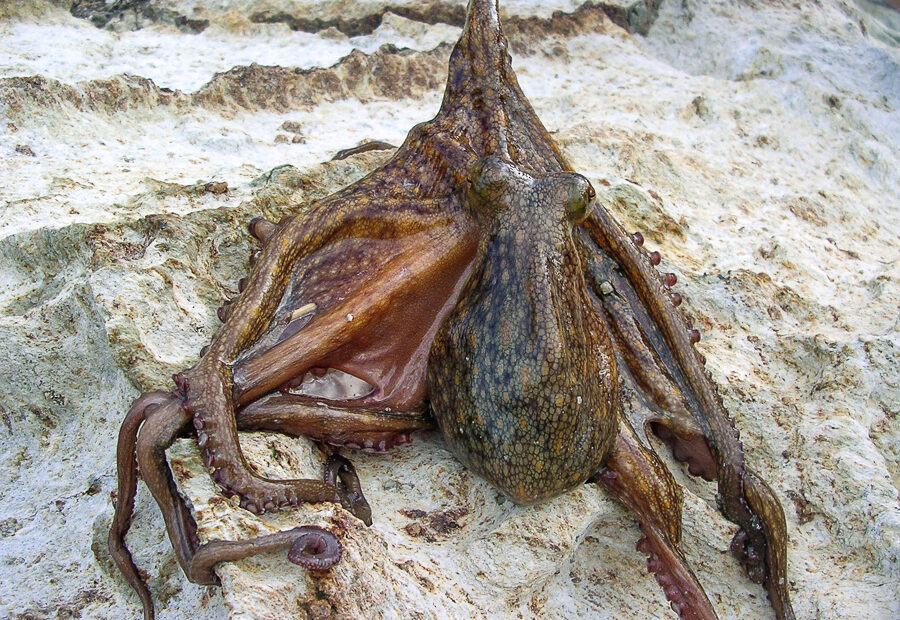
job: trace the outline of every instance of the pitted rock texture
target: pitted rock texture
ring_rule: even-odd
[[[337,151],[374,138],[398,145],[412,125],[432,117],[440,103],[449,47],[458,35],[461,0],[427,3],[381,0],[354,3],[273,0],[257,3],[165,0],[140,13],[141,3],[56,2],[14,2],[0,8],[0,447],[0,617],[136,617],[137,599],[111,565],[105,545],[115,481],[115,432],[129,404],[141,391],[171,388],[170,375],[191,365],[219,325],[214,310],[236,292],[253,247],[244,225],[257,214],[277,219],[365,174],[391,155],[379,150],[330,163]],[[663,255],[662,270],[676,272],[687,311],[703,335],[700,347],[742,434],[748,461],[772,485],[784,505],[790,537],[788,564],[792,600],[799,618],[894,618],[900,616],[900,333],[900,209],[900,12],[878,0],[604,2],[502,2],[520,85],[576,169],[592,180],[601,203]],[[219,567],[223,588],[194,587],[178,570],[154,502],[142,488],[129,544],[149,579],[161,618],[397,617],[674,618],[635,545],[639,535],[634,519],[592,485],[533,508],[515,507],[453,459],[436,433],[422,433],[410,445],[383,455],[351,454],[375,516],[370,529],[335,506],[321,505],[256,517],[217,493],[191,440],[179,440],[168,456],[206,538],[242,538],[299,524],[322,524],[340,536],[345,559],[326,576],[315,579],[277,554]],[[763,590],[749,582],[727,550],[734,528],[716,512],[713,486],[691,478],[659,448],[685,490],[685,552],[722,618],[772,618]],[[251,432],[241,439],[251,462],[271,476],[317,475],[322,456],[305,440]],[[99,5],[124,9],[102,24],[73,15]],[[641,29],[617,17],[612,7],[656,14]]]

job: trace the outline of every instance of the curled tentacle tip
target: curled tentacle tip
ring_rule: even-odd
[[[214,449],[207,449],[203,451],[204,460],[208,468],[214,468],[217,464],[217,455]]]
[[[340,504],[368,526],[372,525],[372,514],[371,509],[361,490],[359,478],[351,462],[338,454],[330,456],[324,466],[323,481],[334,487],[341,493],[336,494],[335,502]]]
[[[677,282],[677,277],[674,273],[668,272],[670,273],[665,273],[663,278],[666,286],[670,287],[674,286]]]
[[[634,232],[632,236],[634,243],[638,246],[642,246],[644,242],[644,238],[642,234],[639,232]]]
[[[312,526],[305,526],[296,529],[299,534],[293,543],[288,553],[288,561],[311,570],[325,570],[329,569],[338,563],[342,554],[342,549],[340,543],[335,535],[320,527]]]
[[[730,545],[730,550],[733,555],[740,560],[745,559],[745,543],[747,539],[747,533],[743,530],[739,530],[732,539]]]
[[[661,254],[657,251],[652,251],[649,256],[651,265],[656,266],[660,264],[661,260]]]
[[[366,499],[361,495],[352,493],[350,499],[351,505],[349,509],[351,513],[363,522],[367,526],[371,526],[373,522],[371,508]]]
[[[270,236],[276,227],[274,223],[262,217],[253,217],[248,225],[248,229],[251,235],[263,242]]]
[[[700,332],[696,329],[692,329],[689,333],[689,339],[692,344],[695,344],[699,342],[701,338]]]
[[[674,306],[677,307],[682,303],[682,296],[678,293],[676,292],[671,294],[671,299]]]
[[[189,388],[189,382],[185,376],[181,373],[177,373],[172,375],[172,379],[179,391],[186,393]]]

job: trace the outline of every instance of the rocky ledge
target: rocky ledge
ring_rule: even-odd
[[[335,152],[372,138],[398,144],[411,126],[432,116],[439,105],[449,46],[458,34],[462,1],[425,3],[383,0],[354,3],[268,0],[248,8],[240,2],[103,2],[57,1],[0,6],[0,473],[0,616],[15,618],[136,616],[137,599],[112,567],[105,545],[115,481],[115,436],[130,401],[142,391],[171,388],[169,375],[191,365],[218,327],[214,309],[235,293],[252,248],[245,226],[253,216],[281,217],[363,175],[390,155],[378,150],[331,163]],[[791,595],[799,618],[895,618],[900,616],[900,333],[900,209],[900,11],[875,0],[599,2],[502,2],[520,84],[576,169],[593,180],[602,204],[662,255],[703,338],[699,345],[741,432],[748,460],[775,489],[786,511]],[[531,509],[512,505],[454,461],[433,432],[385,455],[351,454],[375,514],[368,529],[346,512],[327,504],[255,517],[216,492],[191,440],[181,440],[168,452],[182,491],[194,506],[203,537],[237,539],[305,523],[323,524],[340,535],[345,560],[316,580],[277,554],[218,567],[222,588],[189,585],[177,567],[155,505],[142,488],[130,545],[149,579],[161,618],[278,617],[674,617],[634,545],[640,535],[631,516],[591,485]],[[689,477],[668,459],[685,492],[685,551],[722,618],[772,617],[764,591],[748,581],[727,550],[734,528],[716,512],[713,486]],[[317,475],[321,457],[307,440],[248,432],[241,443],[256,468],[273,477]]]

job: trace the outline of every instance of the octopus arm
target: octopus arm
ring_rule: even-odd
[[[786,580],[786,530],[782,507],[774,493],[762,479],[746,467],[739,433],[721,401],[717,389],[704,365],[704,358],[693,346],[699,336],[677,309],[681,297],[669,290],[674,277],[657,273],[658,255],[643,251],[640,238],[629,235],[603,208],[596,208],[577,235],[585,262],[586,277],[592,285],[603,317],[611,328],[623,365],[655,411],[646,421],[646,426],[671,446],[677,459],[688,462],[691,473],[717,482],[721,509],[724,515],[741,528],[731,548],[744,565],[751,579],[764,585],[779,618],[790,620],[794,617],[789,598]]]
[[[322,565],[322,556],[341,555],[329,532],[303,532],[242,542],[220,541],[199,545],[194,519],[177,490],[164,451],[178,437],[194,432],[213,479],[228,493],[239,495],[243,507],[256,513],[302,502],[338,502],[368,524],[372,514],[362,495],[354,492],[355,475],[349,462],[339,477],[328,479],[269,480],[255,474],[244,459],[237,433],[237,412],[271,389],[277,392],[285,377],[265,368],[254,377],[262,387],[254,395],[234,382],[234,372],[251,368],[253,344],[270,329],[292,283],[311,263],[303,262],[324,249],[337,248],[326,263],[339,267],[346,255],[340,251],[342,241],[354,239],[383,248],[373,258],[381,267],[361,286],[346,293],[360,320],[338,304],[321,310],[313,320],[287,337],[306,357],[287,374],[324,364],[364,372],[369,368],[383,398],[330,405],[326,422],[320,410],[310,417],[310,403],[297,398],[289,424],[297,435],[307,427],[328,426],[332,437],[375,438],[376,442],[429,425],[422,411],[423,381],[431,324],[456,290],[454,277],[461,277],[467,266],[467,220],[455,195],[468,156],[425,124],[412,130],[406,144],[389,162],[360,181],[312,205],[304,218],[287,218],[278,225],[256,219],[250,230],[264,245],[240,296],[226,309],[224,324],[195,367],[176,376],[177,390],[171,395],[155,393],[136,400],[122,427],[118,446],[119,496],[108,541],[115,562],[142,599],[145,617],[153,618],[152,601],[123,540],[131,522],[138,467],[165,518],[167,530],[181,566],[190,579],[204,584],[216,581],[211,567],[217,562],[244,557],[272,547],[290,547],[292,558],[305,565]],[[396,307],[405,305],[415,311],[430,310],[394,333],[393,347],[426,352],[399,369],[380,363],[391,357],[391,347],[371,343],[384,342],[383,333],[403,325],[383,319],[404,316]],[[288,400],[282,399],[278,411],[260,404],[243,419],[249,427],[272,428],[278,426]],[[409,405],[378,424],[368,415],[391,398]],[[434,294],[434,274],[443,274],[443,292]]]
[[[120,479],[118,499],[109,539],[112,558],[141,598],[145,620],[151,620],[155,613],[150,593],[124,543],[124,539],[130,526],[137,481],[135,465],[139,466],[143,478],[162,511],[167,531],[180,566],[192,582],[209,585],[219,583],[213,569],[218,562],[239,560],[262,552],[288,549],[289,561],[314,569],[328,568],[339,560],[341,553],[340,545],[334,534],[315,526],[305,526],[244,541],[216,541],[200,544],[194,519],[189,508],[178,491],[172,474],[165,460],[165,451],[189,426],[191,418],[179,398],[160,392],[142,395],[127,414],[131,424],[123,425],[119,443],[120,463]]]
[[[626,418],[620,416],[618,433],[613,450],[605,466],[592,479],[627,507],[638,518],[643,535],[636,548],[648,555],[648,569],[655,574],[674,610],[685,620],[715,620],[717,616],[706,595],[679,548],[681,536],[682,493],[669,471],[655,453],[642,445]]]

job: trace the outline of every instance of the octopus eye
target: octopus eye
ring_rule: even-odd
[[[566,216],[569,222],[575,225],[582,223],[587,217],[590,211],[591,203],[596,195],[594,190],[589,181],[580,175],[572,175],[567,179],[568,187],[568,195],[566,207]]]

